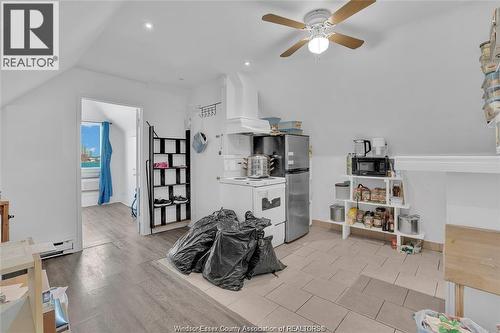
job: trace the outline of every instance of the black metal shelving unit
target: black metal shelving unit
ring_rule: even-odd
[[[150,225],[152,232],[155,227],[164,226],[168,224],[190,220],[191,216],[190,173],[190,131],[186,129],[185,138],[161,137],[157,136],[153,126],[149,125],[149,158],[147,167],[150,221]],[[185,186],[185,194],[188,201],[185,203],[172,204],[167,206],[159,207],[154,207],[154,199],[157,198],[155,190],[162,189],[166,189],[168,198],[173,201],[174,191],[174,187],[180,187]],[[159,156],[167,156],[168,168],[154,168],[155,158]],[[173,165],[174,155],[184,156],[184,165],[178,166]],[[175,206],[175,220],[167,220],[167,208]],[[168,172],[175,172],[175,183],[165,181]],[[166,147],[169,142],[175,142],[175,151],[167,151]],[[156,224],[156,214],[160,213],[160,224]],[[155,173],[159,173],[159,183],[155,183]],[[155,143],[159,141],[159,151],[155,151]],[[184,152],[181,151],[181,142],[184,142]],[[185,173],[184,182],[181,176],[182,171]],[[182,217],[182,210],[185,209],[185,218]]]

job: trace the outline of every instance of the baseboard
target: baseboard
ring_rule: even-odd
[[[131,207],[131,203],[128,203],[123,200],[120,200],[119,202],[126,206],[130,208]]]
[[[384,241],[390,242],[394,236],[386,234],[376,232],[372,232],[360,229],[351,228],[351,234]],[[340,225],[327,222],[319,220],[313,220],[311,225],[314,225],[325,228],[337,231],[341,233],[342,231],[342,226]],[[423,244],[423,248],[434,251],[443,252],[443,244],[438,243],[424,240]]]

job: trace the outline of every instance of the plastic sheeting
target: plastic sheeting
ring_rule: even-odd
[[[449,317],[443,314],[431,310],[425,309],[427,310],[422,310],[415,313],[414,316],[417,328],[417,333],[433,333],[437,331],[432,329],[426,322],[426,316],[438,318],[442,316],[445,320],[450,321]],[[459,318],[459,323],[460,327],[466,328],[468,330],[472,333],[488,333],[488,331],[484,329],[470,319],[466,318]],[[456,332],[451,330],[450,330],[450,332]]]
[[[240,290],[243,286],[250,260],[255,250],[257,243],[257,232],[256,228],[250,227],[243,227],[239,230],[219,230],[203,269],[203,276],[212,283],[222,288],[235,291]]]
[[[183,273],[188,274],[192,272],[201,272],[206,279],[219,287],[231,290],[240,290],[243,286],[245,278],[250,278],[255,275],[279,271],[286,267],[277,259],[271,242],[272,236],[264,238],[264,228],[271,225],[270,220],[265,218],[257,218],[250,212],[246,212],[245,221],[239,222],[234,211],[222,209],[189,225],[189,231],[174,244],[173,248],[169,251],[168,256],[177,269]]]
[[[209,251],[213,244],[218,230],[220,229],[237,230],[239,222],[235,213],[231,210],[222,209],[189,225],[189,231],[177,241],[168,253],[168,257],[178,270],[185,274],[189,274],[194,270],[200,272],[203,265],[203,261],[198,265],[198,261]]]
[[[249,267],[247,274],[247,278],[251,278],[253,276],[262,274],[273,273],[283,270],[286,266],[278,259],[275,253],[273,248],[272,243],[273,236],[269,236],[258,240],[258,244],[250,262]]]

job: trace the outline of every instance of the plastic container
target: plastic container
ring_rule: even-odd
[[[500,85],[500,71],[493,71],[493,72],[486,74],[482,86],[483,89],[488,89],[494,86],[496,86]]]
[[[267,117],[263,118],[260,119],[264,120],[267,120],[271,126],[274,125],[278,125],[281,120],[281,118],[275,117]]]
[[[288,129],[302,129],[302,121],[283,121],[285,122],[281,122],[278,124],[278,128],[281,130]]]
[[[480,46],[482,56],[486,56],[489,57],[490,55],[490,49],[491,45],[490,41],[488,41],[481,43]]]
[[[500,113],[500,101],[498,100],[494,100],[490,102],[487,102],[483,107],[483,109],[487,122],[489,122],[496,118]]]
[[[297,135],[301,135],[303,134],[303,130],[302,129],[288,128],[282,128],[284,129],[279,129],[279,131],[289,134]]]
[[[497,86],[490,89],[485,90],[483,97],[483,99],[487,101],[488,100],[497,98],[500,99],[500,86]]]
[[[349,200],[350,198],[350,182],[348,181],[341,183],[336,183],[335,186],[335,199],[340,200]]]

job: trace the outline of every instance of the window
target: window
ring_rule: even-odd
[[[81,122],[81,168],[99,168],[101,160],[100,148],[101,144],[101,124]]]

